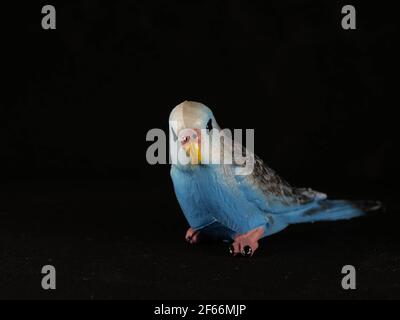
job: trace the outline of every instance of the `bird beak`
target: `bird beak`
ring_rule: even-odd
[[[200,164],[201,162],[201,154],[200,147],[198,143],[193,141],[189,141],[184,147],[187,156],[190,156],[191,160],[191,164]]]

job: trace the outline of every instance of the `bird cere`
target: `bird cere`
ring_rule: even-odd
[[[331,200],[323,193],[307,188],[295,188],[281,178],[258,157],[254,153],[254,135],[249,147],[246,134],[246,148],[236,136],[232,138],[229,130],[220,128],[210,108],[198,102],[186,101],[173,108],[169,119],[171,176],[176,196],[185,217],[189,225],[185,238],[190,244],[196,244],[206,239],[230,243],[229,251],[234,256],[239,255],[250,257],[259,248],[258,240],[278,232],[293,224],[321,221],[345,220],[361,216],[366,212],[379,209],[380,203],[362,201],[357,203],[345,200]],[[166,163],[166,158],[160,158],[160,149],[166,140],[158,131],[151,131],[147,137],[148,141],[159,138],[146,152],[149,163]]]

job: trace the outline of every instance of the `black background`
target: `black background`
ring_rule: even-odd
[[[0,108],[0,166],[1,178],[0,236],[1,242],[0,297],[13,298],[276,298],[391,298],[400,296],[398,241],[396,226],[399,221],[396,201],[397,153],[397,118],[394,114],[396,86],[393,67],[396,56],[396,12],[389,3],[352,2],[357,11],[357,30],[342,30],[341,25],[343,1],[141,1],[52,1],[57,11],[57,30],[42,30],[41,9],[45,2],[30,5],[27,18],[27,36],[19,65],[22,73],[9,81],[18,88],[13,103]],[[211,107],[220,125],[229,128],[255,128],[255,152],[291,183],[327,192],[334,198],[383,200],[387,209],[384,214],[348,222],[295,226],[262,241],[262,247],[251,260],[230,258],[224,245],[207,245],[191,248],[183,242],[186,225],[174,195],[167,165],[150,166],[146,161],[146,132],[153,128],[167,129],[169,112],[183,100],[199,101]],[[340,288],[341,266],[353,263],[358,270],[358,290],[347,293]],[[58,274],[58,289],[51,293],[40,290],[41,265],[55,264]]]

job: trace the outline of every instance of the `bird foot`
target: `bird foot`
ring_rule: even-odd
[[[185,238],[188,243],[192,244],[196,244],[200,241],[199,240],[200,231],[189,228],[186,233],[186,234]]]
[[[240,253],[243,256],[248,257],[252,256],[259,246],[257,241],[262,237],[264,233],[264,227],[259,227],[248,232],[244,234],[236,236],[234,240],[229,249],[231,254],[235,256]]]

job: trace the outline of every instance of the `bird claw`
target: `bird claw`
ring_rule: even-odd
[[[251,257],[253,252],[252,248],[249,246],[245,246],[242,250],[241,252],[242,256],[247,257]]]
[[[251,257],[253,253],[253,248],[252,250],[251,246],[247,245],[248,246],[244,246],[240,253],[244,257]],[[236,256],[237,254],[237,252],[235,252],[235,249],[233,245],[232,244],[229,248],[229,252],[232,256]]]
[[[244,257],[251,257],[258,248],[258,240],[263,236],[264,230],[261,226],[248,232],[244,234],[235,237],[234,241],[229,248],[230,254],[234,256],[238,254]]]
[[[189,228],[186,233],[185,240],[189,243],[191,244],[195,244],[199,242],[199,236],[200,232],[198,231],[196,231],[191,228]]]

